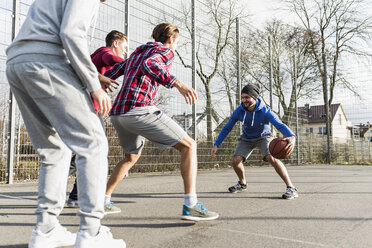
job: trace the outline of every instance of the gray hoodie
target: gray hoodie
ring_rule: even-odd
[[[97,71],[90,58],[88,43],[87,39],[88,31],[93,19],[97,13],[100,0],[35,0],[30,8],[27,16],[17,36],[8,48],[6,52],[8,58],[7,63],[11,63],[12,59],[25,54],[35,54],[60,56],[69,60],[74,70],[77,74],[83,85],[91,92],[101,88],[98,78]],[[36,56],[35,61],[38,61]]]

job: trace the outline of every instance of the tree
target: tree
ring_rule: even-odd
[[[342,85],[353,91],[353,83],[348,81],[339,70],[340,58],[346,54],[354,54],[360,56],[372,56],[361,49],[361,42],[369,40],[372,26],[372,16],[368,16],[362,11],[366,9],[367,3],[363,0],[316,0],[312,1],[298,0],[287,0],[286,2],[290,11],[295,13],[306,30],[310,41],[311,51],[312,56],[317,66],[321,78],[324,104],[328,104],[329,110],[334,96],[334,90],[337,85]],[[330,83],[328,88],[327,82],[328,76]],[[332,127],[330,127],[330,134],[332,134]],[[329,91],[329,99],[326,98]]]
[[[243,77],[243,82],[256,82],[260,84],[264,92],[270,91],[270,72],[269,36],[271,38],[272,62],[272,78],[273,94],[278,100],[277,114],[280,115],[282,109],[284,114],[283,119],[285,123],[290,124],[294,113],[295,99],[310,98],[319,93],[319,85],[317,82],[318,75],[315,64],[310,55],[310,42],[304,29],[299,27],[287,25],[280,21],[275,19],[268,22],[263,30],[254,30],[242,38],[241,56],[242,66],[242,75],[248,75]],[[297,79],[293,80],[294,75],[293,60],[293,55],[296,55],[296,71]],[[294,81],[297,81],[297,97],[295,94],[295,88]]]
[[[219,71],[218,70],[218,75],[222,80],[224,84],[223,87],[223,91],[225,92],[228,99],[229,105],[230,114],[232,114],[236,107],[237,107],[234,100],[233,96],[236,91],[237,86],[236,73],[236,67],[230,65],[234,65],[235,62],[236,64],[236,59],[234,62],[234,56],[226,55],[225,54],[221,56],[221,67]]]
[[[233,30],[236,17],[242,16],[243,10],[238,4],[239,0],[205,0],[198,8],[198,19],[200,16],[202,22],[205,27],[203,30],[198,29],[197,51],[196,52],[197,65],[196,72],[202,83],[204,89],[205,99],[205,111],[207,118],[207,141],[212,143],[212,118],[218,121],[218,115],[214,109],[212,103],[213,86],[216,83],[212,80],[216,76],[220,66],[222,53],[228,46],[232,39],[231,37]],[[190,9],[184,6],[183,11],[184,15],[181,22],[181,25],[185,25],[191,37],[191,32]],[[191,68],[191,65],[187,64],[183,56],[179,51],[177,53],[183,65],[187,68]]]

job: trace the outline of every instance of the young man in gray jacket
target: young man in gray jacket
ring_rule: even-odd
[[[97,71],[90,59],[87,38],[88,29],[98,11],[100,0],[35,0],[30,8],[26,19],[18,35],[7,50],[7,65],[6,72],[10,87],[16,99],[32,142],[41,160],[36,227],[32,231],[29,247],[40,248],[74,245],[78,247],[125,247],[124,240],[114,240],[109,229],[101,225],[100,220],[104,214],[104,197],[108,165],[107,158],[108,146],[103,127],[93,107],[91,96],[99,103],[101,116],[106,115],[111,107],[110,98],[101,87]],[[78,172],[79,202],[80,229],[77,235],[71,233],[60,225],[57,218],[63,208],[70,160],[72,150],[76,155],[76,161]]]

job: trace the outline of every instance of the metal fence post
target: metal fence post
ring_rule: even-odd
[[[128,58],[129,50],[129,19],[130,15],[129,10],[130,5],[129,4],[129,0],[125,0],[125,17],[124,32],[128,39],[127,42],[128,40],[128,50],[126,56],[126,58]]]
[[[240,28],[239,17],[236,17],[236,60],[237,86],[236,103],[236,107],[238,107],[240,103],[241,99],[241,91],[242,87],[241,82],[241,71],[240,50]],[[242,132],[242,128],[239,124],[239,136]]]
[[[271,38],[269,35],[268,40],[269,58],[269,85],[270,91],[269,90],[270,97],[269,95],[270,101],[270,108],[273,109],[273,93],[272,76],[272,45]],[[273,132],[273,126],[270,122],[271,132],[272,134]]]
[[[130,52],[130,45],[129,28],[129,19],[130,15],[129,11],[130,9],[129,0],[125,0],[125,15],[124,32],[127,37],[127,55],[126,53],[125,58],[126,60],[129,56]],[[129,175],[129,169],[126,173],[126,177],[130,176]],[[124,150],[123,152],[122,150],[123,156],[125,156]]]
[[[295,101],[295,107],[296,125],[296,134],[297,138],[296,143],[297,163],[298,166],[300,163],[300,143],[299,124],[298,114],[297,89],[297,74],[296,57],[296,53],[294,53],[293,58],[293,79],[294,87],[295,95],[294,93]]]
[[[15,100],[14,96],[10,90],[9,93],[9,117],[7,138],[8,140],[7,165],[7,184],[13,184],[14,159],[14,150],[15,128],[14,126],[15,122]],[[17,35],[19,28],[19,0],[13,0],[12,24],[12,41],[16,36]]]
[[[192,17],[191,15],[191,24],[192,32],[191,36],[192,40],[192,87],[195,91],[196,89],[196,35],[195,16],[195,0],[191,0],[191,5],[192,3],[191,10]],[[197,141],[197,137],[196,120],[197,116],[196,111],[196,104],[192,104],[192,136],[195,141]]]
[[[5,117],[3,117],[2,134],[2,142],[1,161],[2,164],[6,164],[7,162],[7,158],[5,152],[5,147],[7,142],[6,139],[7,135],[6,130],[6,126],[7,126],[6,124]]]

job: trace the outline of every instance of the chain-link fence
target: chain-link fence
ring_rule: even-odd
[[[261,85],[261,99],[297,134],[297,148],[285,162],[291,164],[320,163],[371,163],[371,145],[372,130],[369,119],[372,119],[372,111],[364,107],[372,102],[368,94],[367,82],[371,73],[356,66],[342,66],[335,75],[358,75],[335,89],[328,116],[324,106],[321,73],[311,53],[309,34],[306,28],[273,20],[264,27],[257,29],[250,26],[253,21],[245,17],[244,12],[238,1],[215,1],[211,0],[187,1],[174,1],[158,0],[150,2],[140,0],[132,1],[110,0],[101,5],[98,19],[89,40],[91,52],[104,45],[104,39],[107,33],[114,29],[127,33],[129,40],[129,53],[138,46],[151,40],[152,29],[158,23],[165,21],[176,24],[180,29],[180,44],[171,72],[179,79],[191,87],[193,83],[193,51],[195,51],[195,87],[198,93],[198,101],[195,107],[186,104],[182,96],[175,90],[161,88],[157,94],[156,105],[179,123],[198,142],[198,168],[229,167],[241,128],[237,123],[219,149],[215,161],[211,159],[210,151],[214,141],[234,110],[240,102],[239,92],[242,85],[253,82]],[[0,182],[7,182],[9,168],[7,167],[9,138],[9,89],[5,75],[6,47],[11,43],[12,31],[13,1],[7,0],[0,3],[0,113]],[[21,116],[16,108],[13,125],[14,131],[14,150],[10,153],[13,158],[12,169],[14,181],[35,180],[38,174],[39,159],[33,148],[24,126]],[[137,172],[175,170],[179,169],[179,154],[175,149],[159,150],[151,142],[147,142],[140,159],[130,172]],[[106,120],[106,132],[109,142],[109,163],[111,170],[124,155],[118,141],[115,130],[110,122]],[[33,0],[19,0],[19,17],[21,24]],[[265,163],[260,152],[256,149],[247,161],[248,165],[261,165]],[[195,20],[196,39],[192,40],[193,31],[192,24]],[[329,116],[330,135],[328,136],[326,121]],[[192,8],[196,11],[196,19],[192,19]],[[362,106],[355,106],[358,100],[363,102]],[[236,70],[239,57],[240,71]],[[279,135],[273,127],[273,136]],[[328,81],[332,83],[332,76],[327,76]],[[117,92],[113,92],[113,99]],[[340,92],[344,92],[345,98]]]

